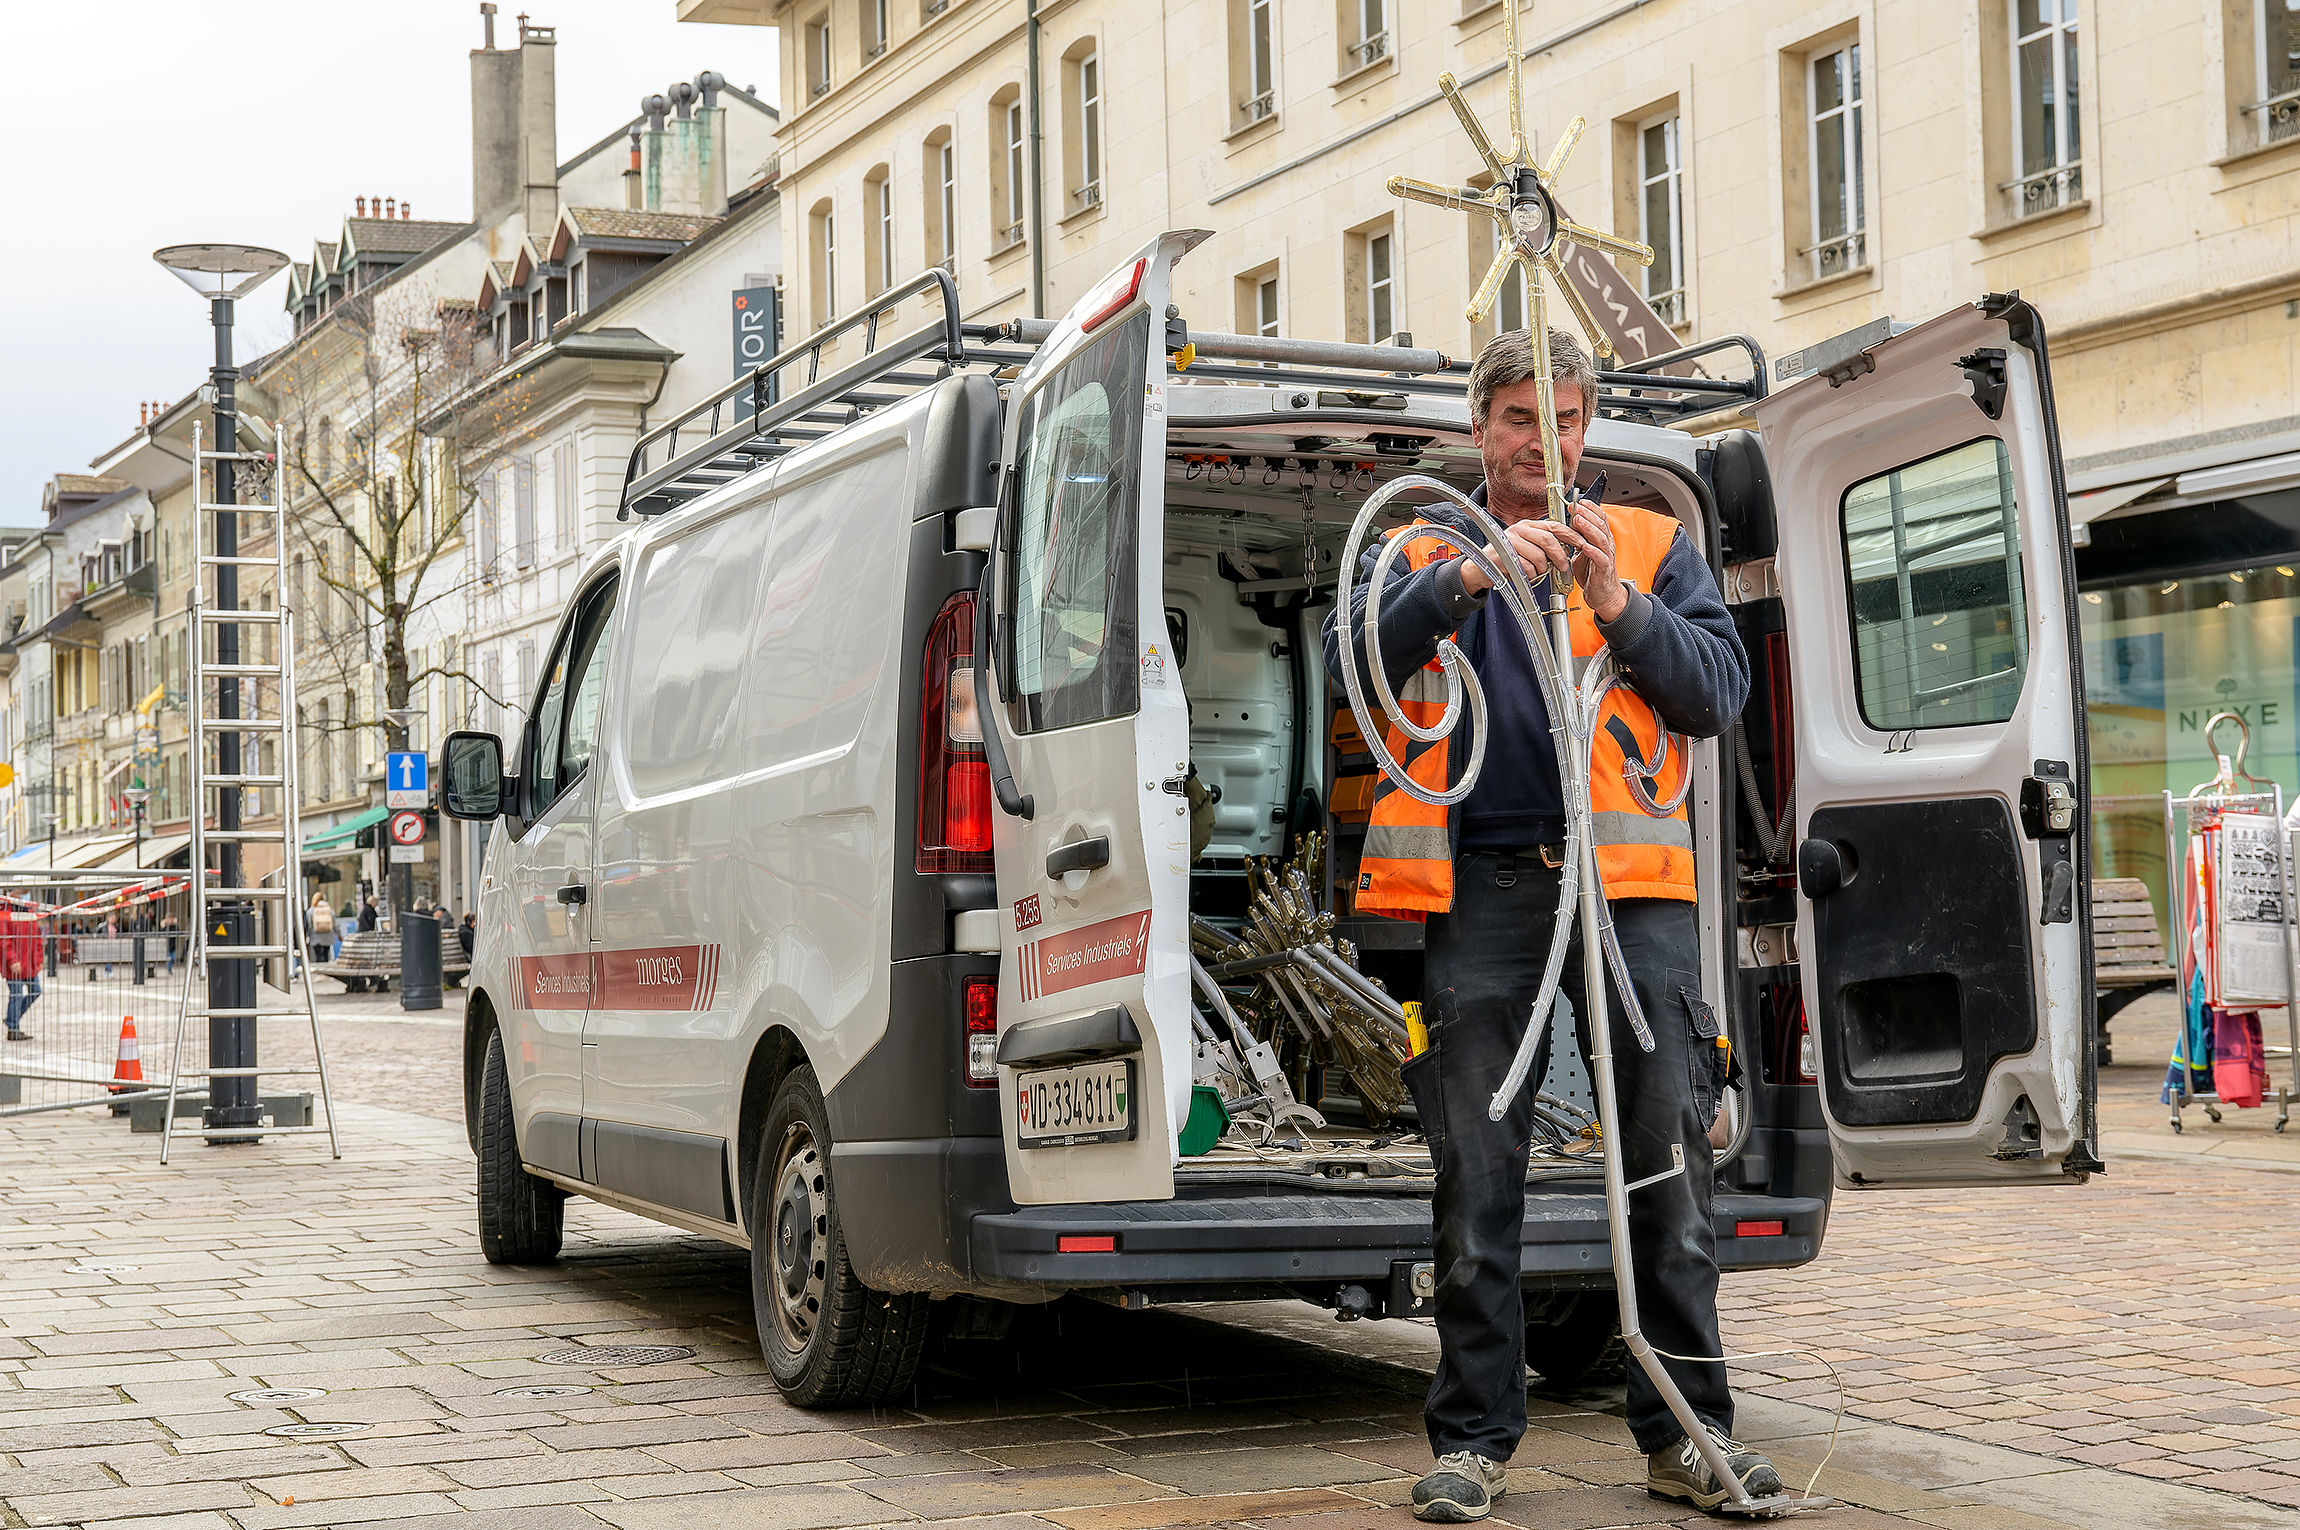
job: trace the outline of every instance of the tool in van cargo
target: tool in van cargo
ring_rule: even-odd
[[[1353,523],[1339,563],[1338,610],[1351,611],[1359,557],[1381,513],[1408,493],[1452,508],[1417,503],[1414,523],[1389,537],[1368,580],[1361,625],[1381,714],[1412,742],[1427,746],[1448,738],[1468,712],[1474,728],[1468,765],[1451,787],[1426,788],[1389,749],[1365,696],[1355,645],[1344,635],[1339,664],[1352,711],[1379,769],[1399,790],[1428,805],[1448,807],[1469,797],[1482,769],[1488,733],[1485,701],[1473,668],[1452,637],[1438,644],[1446,703],[1427,727],[1406,716],[1383,671],[1377,627],[1383,589],[1409,543],[1434,539],[1481,569],[1524,638],[1546,704],[1567,826],[1558,905],[1541,985],[1521,1044],[1487,1109],[1498,1122],[1524,1084],[1555,999],[1578,905],[1594,1092],[1621,1337],[1684,1433],[1690,1466],[1696,1455],[1723,1493],[1720,1511],[1768,1518],[1825,1503],[1774,1492],[1755,1498],[1728,1461],[1726,1443],[1701,1421],[1641,1330],[1630,1241],[1619,1115],[1606,977],[1610,967],[1630,1028],[1646,1053],[1655,1049],[1614,931],[1598,869],[1590,755],[1606,696],[1629,683],[1601,645],[1578,675],[1568,603],[1571,574],[1554,569],[1544,581],[1545,606],[1537,600],[1518,560],[1493,551],[1507,546],[1505,531],[1483,508],[1439,478],[1409,474],[1369,494]],[[1552,276],[1600,357],[1611,355],[1610,338],[1562,270],[1561,241],[1652,265],[1651,248],[1570,222],[1550,198],[1586,122],[1576,116],[1538,169],[1525,128],[1516,5],[1502,7],[1508,132],[1505,154],[1497,153],[1448,73],[1438,84],[1491,177],[1490,189],[1448,188],[1398,175],[1387,182],[1391,194],[1491,220],[1498,249],[1465,312],[1473,323],[1484,320],[1514,269],[1524,280],[1548,520],[1565,527],[1571,481],[1562,467],[1544,275]],[[1624,772],[1632,802],[1652,818],[1674,814],[1692,781],[1690,750],[1680,746],[1679,788],[1665,805],[1652,790],[1672,750],[1656,713],[1656,752],[1627,749]]]

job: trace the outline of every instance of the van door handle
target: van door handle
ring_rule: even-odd
[[[1049,852],[1045,864],[1048,878],[1058,878],[1071,871],[1099,869],[1109,864],[1109,841],[1107,837],[1094,837],[1059,846]]]
[[[588,890],[586,884],[578,882],[565,885],[556,890],[556,900],[563,905],[579,906],[587,904]]]

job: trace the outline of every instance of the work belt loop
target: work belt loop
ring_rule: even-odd
[[[1514,852],[1503,852],[1498,857],[1497,868],[1494,884],[1497,888],[1507,889],[1514,886],[1517,880],[1516,867],[1516,857]]]

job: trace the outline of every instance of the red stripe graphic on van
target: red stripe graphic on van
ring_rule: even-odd
[[[721,951],[717,945],[686,945],[610,950],[585,954],[520,957],[516,966],[524,1007],[533,1010],[581,1010],[593,1007],[624,1010],[706,1012],[714,1006]]]
[[[1021,944],[1018,955],[1021,993],[1025,1002],[1095,983],[1139,974],[1145,969],[1150,910],[1143,910]]]

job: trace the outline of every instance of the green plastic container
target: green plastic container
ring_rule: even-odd
[[[1188,1118],[1179,1136],[1179,1151],[1184,1156],[1202,1156],[1212,1150],[1229,1126],[1230,1120],[1217,1088],[1202,1084],[1193,1086]]]

